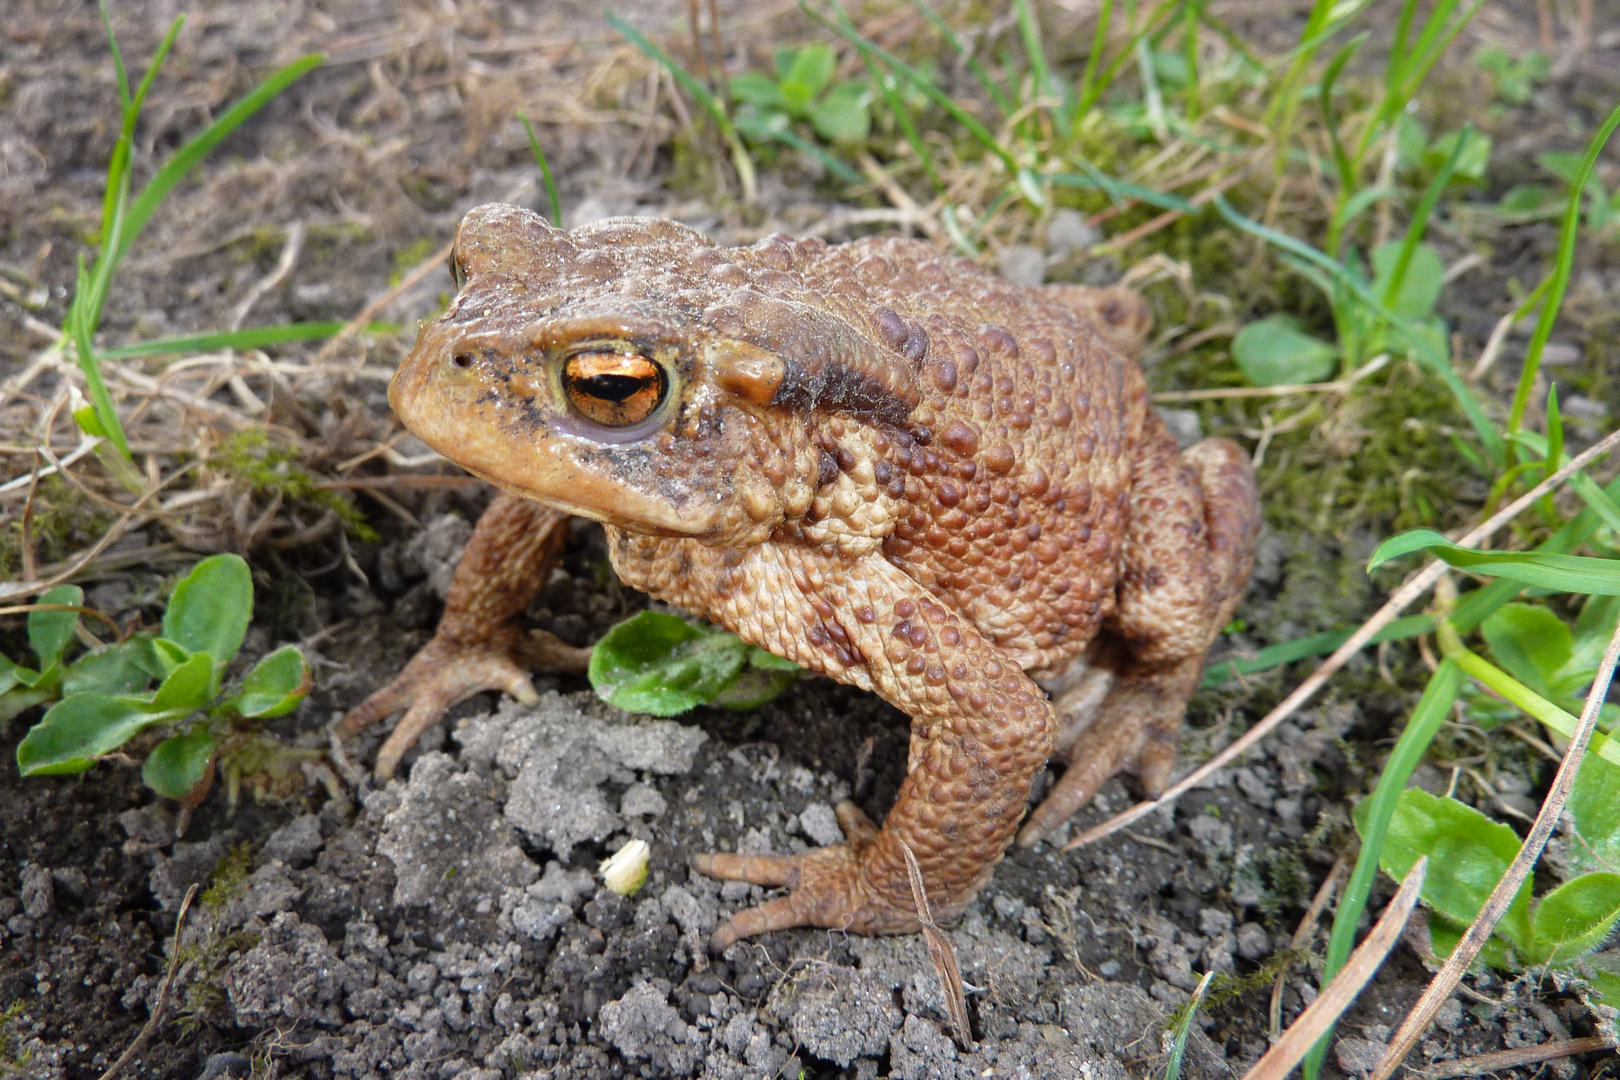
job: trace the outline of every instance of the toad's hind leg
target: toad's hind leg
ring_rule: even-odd
[[[1070,762],[1056,786],[1019,831],[1018,844],[1030,847],[1085,805],[1108,778],[1122,771],[1136,772],[1147,795],[1156,796],[1168,785],[1186,705],[1198,685],[1207,649],[1231,618],[1242,597],[1251,568],[1261,519],[1252,471],[1243,450],[1227,440],[1208,439],[1179,454],[1155,415],[1150,414],[1148,439],[1133,472],[1132,499],[1117,606],[1090,661],[1108,681],[1106,694],[1096,692],[1097,679],[1089,679],[1055,702],[1061,733],[1056,753]]]
[[[500,690],[530,705],[539,700],[528,674],[531,669],[570,674],[584,673],[591,650],[571,647],[547,631],[522,627],[521,614],[544,582],[562,547],[569,515],[502,492],[480,518],[455,573],[443,616],[434,636],[391,683],[371,695],[338,723],[334,733],[345,738],[403,709],[405,713],[379,751],[374,773],[380,782],[391,778],[402,756],[448,708],[484,690]]]

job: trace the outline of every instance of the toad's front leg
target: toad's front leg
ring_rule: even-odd
[[[789,894],[737,915],[716,934],[715,946],[769,930],[809,924],[866,933],[907,932],[919,927],[902,847],[915,854],[936,919],[956,916],[988,879],[1024,812],[1032,780],[1051,752],[1055,723],[1047,698],[1013,661],[879,554],[844,560],[797,547],[756,548],[730,569],[731,581],[747,584],[706,605],[710,613],[745,639],[843,682],[874,690],[913,718],[908,774],[881,829],[874,829],[852,805],[840,809],[848,841],[796,857],[717,855],[698,856],[695,868],[714,876],[789,887]]]
[[[379,751],[375,768],[379,782],[391,779],[400,760],[421,735],[453,705],[484,690],[500,690],[530,705],[539,699],[527,673],[532,669],[567,674],[584,673],[591,650],[572,647],[543,629],[527,629],[520,624],[523,611],[545,581],[566,537],[568,514],[502,492],[480,518],[457,567],[443,615],[433,638],[389,685],[372,694],[339,722],[334,731],[343,739],[403,709],[405,713]]]

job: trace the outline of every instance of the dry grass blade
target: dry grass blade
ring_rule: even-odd
[[[316,367],[331,359],[346,341],[369,324],[375,316],[400,295],[413,287],[450,257],[454,246],[453,240],[431,255],[404,275],[398,284],[381,294],[369,303],[317,352],[312,366]]]
[[[98,1080],[111,1080],[139,1053],[162,1023],[168,1010],[169,997],[180,963],[180,934],[188,911],[199,890],[199,885],[194,883],[189,888],[183,900],[176,919],[169,966],[165,977],[160,987],[157,1001],[148,1020],[131,1044],[101,1076]]]
[[[1534,1046],[1490,1053],[1447,1062],[1422,1074],[1428,1080],[1448,1080],[1455,1077],[1480,1076],[1611,1048],[1615,1045],[1603,1036],[1587,1037],[1552,1041]]]
[[[1308,947],[1323,912],[1351,867],[1352,861],[1348,855],[1341,854],[1313,897],[1306,912],[1290,942],[1290,949],[1303,950]],[[1278,972],[1274,983],[1269,1005],[1270,1032],[1274,1041],[1280,1035],[1282,996],[1288,973],[1288,965]]]
[[[1244,1080],[1283,1080],[1299,1063],[1326,1031],[1333,1026],[1382,964],[1387,955],[1399,939],[1417,902],[1427,867],[1427,857],[1421,857],[1412,867],[1403,880],[1399,890],[1366,938],[1351,955],[1346,965],[1262,1058],[1246,1074]]]
[[[1275,708],[1256,725],[1205,764],[1163,793],[1157,800],[1141,803],[1073,838],[1063,850],[1070,850],[1090,844],[1127,827],[1154,811],[1169,805],[1249,750],[1308,701],[1352,656],[1361,650],[1379,630],[1388,624],[1435,583],[1448,567],[1437,559],[1401,587],[1390,599]],[[1585,450],[1560,469],[1457,541],[1460,547],[1474,547],[1541,497],[1620,443],[1620,430],[1616,430]]]
[[[951,942],[933,920],[919,865],[910,847],[902,841],[901,847],[906,859],[907,871],[922,932],[931,960],[940,979],[948,1023],[955,1041],[963,1050],[971,1051],[974,1045],[966,1005],[965,988]]]
[[[1616,627],[1586,701],[1578,727],[1538,815],[1517,856],[1439,972],[1403,1022],[1372,1074],[1372,1080],[1386,1080],[1406,1057],[1477,956],[1530,873],[1559,820],[1594,731],[1620,656],[1620,627]]]

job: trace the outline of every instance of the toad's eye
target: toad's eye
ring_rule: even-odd
[[[641,355],[610,352],[584,352],[568,357],[562,371],[562,387],[572,407],[588,419],[606,426],[626,426],[640,422],[653,413],[665,396],[668,380],[663,368]]]

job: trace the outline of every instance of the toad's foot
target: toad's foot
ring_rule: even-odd
[[[580,674],[587,670],[591,649],[572,647],[548,632],[506,625],[480,641],[466,642],[441,634],[430,641],[390,684],[376,692],[345,716],[334,729],[339,738],[346,738],[403,709],[405,714],[379,750],[374,773],[380,783],[392,778],[400,760],[426,730],[456,704],[486,690],[499,690],[530,706],[540,700],[527,672],[536,670],[562,674]]]
[[[1107,693],[1100,703],[1075,701],[1090,715],[1077,715],[1066,708],[1068,695],[1055,704],[1064,728],[1053,756],[1070,762],[1055,786],[1018,831],[1017,844],[1030,848],[1087,804],[1106,781],[1119,773],[1135,773],[1146,796],[1154,799],[1167,788],[1174,765],[1185,706],[1202,671],[1201,656],[1173,664],[1130,671],[1107,680]],[[1079,699],[1091,687],[1082,685],[1072,696]]]
[[[868,934],[906,932],[918,929],[917,913],[897,909],[882,900],[869,886],[861,864],[879,835],[877,828],[855,804],[846,800],[836,808],[838,821],[848,839],[846,843],[832,845],[798,856],[707,854],[693,856],[694,869],[712,877],[792,890],[789,894],[736,914],[716,932],[711,945],[717,953],[739,939],[774,930],[803,926],[817,926]]]

